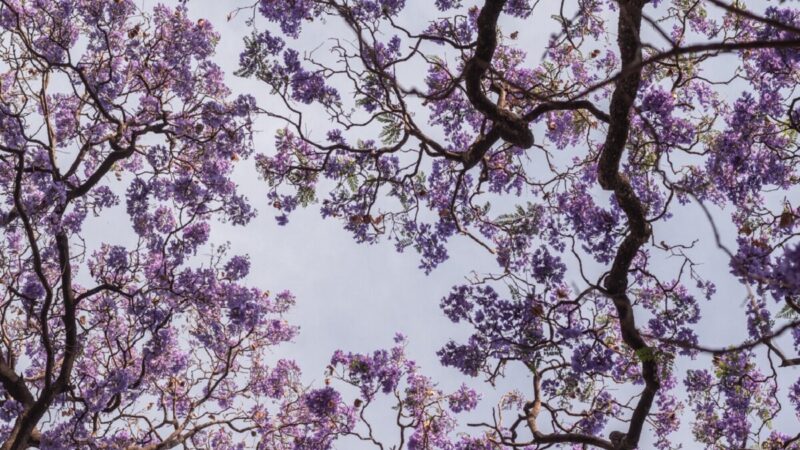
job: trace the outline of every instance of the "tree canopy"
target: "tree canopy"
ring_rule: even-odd
[[[257,79],[271,92],[267,104],[236,90],[214,58],[220,36],[207,18],[196,19],[192,1],[149,8],[131,0],[0,0],[0,274],[0,449],[167,449],[171,448],[313,450],[356,447],[399,450],[602,449],[800,449],[799,427],[783,427],[800,416],[800,272],[798,138],[800,131],[800,9],[788,3],[709,0],[502,0],[413,2],[404,0],[262,0],[201,12],[248,27],[235,76]],[[210,229],[224,221],[257,238],[260,231],[248,225],[258,211],[276,211],[276,221],[292,232],[292,211],[317,204],[323,219],[338,221],[361,244],[385,243],[420,254],[419,270],[429,273],[448,260],[454,241],[470,242],[497,262],[494,273],[471,273],[440,300],[444,316],[470,330],[467,339],[432,343],[442,364],[463,373],[465,384],[449,392],[422,371],[398,334],[393,347],[364,353],[336,350],[325,370],[325,383],[305,385],[296,361],[272,357],[271,349],[294,338],[298,329],[283,318],[295,301],[293,295],[244,282],[251,260],[210,239]],[[83,230],[91,216],[124,217],[136,245],[111,244]],[[249,200],[239,193],[234,168],[253,161],[269,193]],[[718,340],[703,321],[722,314],[748,324],[741,341]],[[511,371],[522,370],[529,380],[487,405],[475,381],[489,391]],[[260,119],[279,127],[270,149],[253,145]],[[535,46],[533,36],[547,22],[556,32]],[[416,8],[436,9],[437,20],[420,22]],[[711,251],[722,254],[726,267],[705,265]],[[311,117],[329,122],[325,129],[307,126]],[[388,436],[376,431],[388,422],[397,432]],[[744,296],[728,298],[734,286]]]

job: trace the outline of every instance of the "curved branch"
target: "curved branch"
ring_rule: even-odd
[[[617,80],[610,106],[610,124],[598,165],[598,182],[606,190],[614,192],[615,198],[627,217],[629,232],[620,244],[609,272],[604,281],[605,292],[612,300],[616,308],[623,341],[640,356],[645,387],[631,417],[627,433],[618,442],[616,449],[631,450],[637,447],[645,420],[650,410],[656,393],[660,386],[655,358],[642,356],[651,354],[651,348],[647,345],[636,326],[632,304],[627,295],[628,271],[641,246],[645,244],[652,231],[646,219],[644,208],[627,178],[619,172],[619,164],[628,139],[630,126],[630,112],[637,94],[641,78],[641,69],[627,72]],[[640,0],[619,1],[618,42],[623,67],[636,67],[642,58],[640,32],[644,2]]]
[[[475,52],[466,64],[464,70],[464,75],[467,97],[476,109],[494,122],[497,132],[505,141],[525,149],[529,148],[534,144],[533,135],[524,119],[509,111],[501,108],[489,99],[483,92],[482,82],[485,74],[490,67],[497,44],[497,21],[505,4],[505,0],[487,0],[480,12],[477,21],[477,30],[478,34]]]

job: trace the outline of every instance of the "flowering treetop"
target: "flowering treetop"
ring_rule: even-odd
[[[189,19],[189,4],[143,10],[130,0],[0,0],[0,249],[0,449],[162,449],[177,448],[323,450],[358,442],[373,448],[467,450],[560,447],[618,449],[679,447],[679,427],[691,429],[694,447],[800,449],[798,430],[769,428],[783,417],[800,415],[800,384],[790,366],[800,365],[800,246],[797,241],[796,165],[800,110],[796,92],[800,61],[800,11],[788,5],[732,5],[719,0],[683,1],[585,0],[553,6],[529,0],[435,1],[441,18],[421,25],[404,0],[261,0],[251,5],[253,33],[245,42],[238,75],[259,78],[272,89],[277,104],[257,106],[250,96],[233,97],[213,59],[218,36],[206,19]],[[532,383],[505,394],[490,413],[466,385],[446,393],[405,354],[403,335],[392,348],[366,353],[334,352],[322,386],[304,386],[296,362],[270,358],[269,350],[297,333],[282,317],[295,299],[287,292],[275,294],[244,284],[250,259],[210,244],[212,224],[220,220],[244,227],[256,213],[230,176],[235,165],[252,155],[253,116],[259,112],[282,124],[273,149],[255,157],[281,224],[295,208],[319,201],[323,217],[338,219],[361,243],[389,239],[401,250],[415,248],[427,273],[447,259],[449,242],[460,236],[489,251],[500,269],[453,288],[440,304],[447,318],[473,328],[467,340],[446,342],[438,353],[442,363],[493,384],[515,367],[528,373]],[[744,311],[748,336],[739,342],[714,342],[698,328],[719,300],[716,285],[739,284],[747,294]],[[713,230],[695,236],[726,255],[730,277],[703,267],[702,243],[668,233],[690,209]],[[95,217],[125,217],[136,242],[124,244],[89,234]],[[326,23],[339,23],[329,56],[318,58],[298,40]],[[543,48],[533,48],[518,29],[554,19],[559,27]],[[372,412],[388,403],[398,433],[391,442],[378,432]],[[307,115],[322,112],[332,124],[321,140],[306,129]],[[459,414],[472,410],[486,418],[478,423],[459,423]],[[681,369],[693,357],[696,368]]]
[[[132,0],[97,1],[3,0],[0,4],[0,206],[1,246],[0,327],[0,440],[3,450],[99,448],[163,449],[182,445],[221,449],[234,430],[246,434],[255,428],[259,399],[246,403],[240,400],[268,388],[271,373],[260,370],[265,348],[290,339],[296,331],[280,317],[293,300],[289,293],[273,294],[240,284],[250,265],[245,256],[227,256],[223,247],[201,262],[194,255],[208,239],[212,218],[244,226],[255,213],[229,176],[236,161],[252,154],[250,116],[254,107],[252,97],[231,97],[219,67],[210,60],[219,37],[205,20],[189,20],[185,7],[140,11]],[[134,246],[117,245],[88,237],[82,227],[95,216],[126,216],[136,237]]]
[[[500,272],[456,287],[442,301],[442,310],[454,322],[467,322],[475,331],[466,342],[449,342],[438,352],[442,363],[493,382],[512,364],[526,368],[534,386],[512,395],[519,402],[512,417],[487,416],[480,439],[462,448],[544,448],[552,444],[628,450],[640,446],[644,435],[660,449],[677,448],[676,433],[683,421],[698,444],[710,448],[798,448],[800,436],[767,427],[779,414],[800,415],[800,380],[786,367],[800,364],[800,320],[796,188],[800,103],[796,94],[800,64],[800,11],[790,5],[729,4],[721,0],[694,1],[582,0],[553,6],[526,0],[436,1],[441,18],[421,25],[403,0],[261,0],[254,7],[253,31],[241,56],[239,75],[260,78],[284,104],[264,106],[264,113],[286,124],[275,137],[275,152],[257,155],[257,165],[270,187],[269,198],[283,224],[292,210],[318,200],[323,216],[340,220],[359,242],[393,241],[400,251],[412,247],[421,254],[420,268],[428,272],[448,258],[448,242],[458,235],[472,240],[495,255]],[[739,283],[747,294],[745,312],[749,335],[740,342],[704,342],[697,328],[720,283]],[[711,225],[695,236],[727,256],[731,276],[703,268],[699,242],[678,240],[667,231],[688,210]],[[321,23],[340,23],[344,34],[333,36],[330,57],[302,47],[296,38],[315,33]],[[553,20],[560,26],[543,48],[533,48],[518,29]],[[322,112],[331,120],[329,130],[307,130],[308,115]],[[708,363],[705,368],[682,371],[674,368],[692,357]],[[432,441],[416,448],[459,448],[455,441]],[[734,227],[717,225],[726,216]]]

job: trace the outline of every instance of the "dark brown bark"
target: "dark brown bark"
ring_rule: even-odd
[[[467,96],[474,107],[494,123],[500,137],[505,141],[525,149],[530,148],[533,144],[533,136],[525,120],[512,112],[499,107],[484,94],[482,84],[484,76],[490,67],[497,44],[497,21],[505,4],[505,0],[487,0],[477,19],[477,29],[478,35],[474,54],[467,63],[464,69],[464,74]]]
[[[624,74],[617,80],[610,106],[610,124],[598,165],[598,181],[605,190],[613,191],[619,205],[626,215],[629,231],[618,248],[611,268],[604,281],[605,292],[612,300],[616,308],[623,341],[640,357],[643,377],[645,385],[631,418],[628,430],[623,437],[614,440],[618,449],[631,450],[638,445],[644,424],[659,387],[657,364],[653,351],[645,342],[636,326],[632,304],[627,294],[628,274],[632,261],[651,234],[651,227],[646,220],[644,208],[627,178],[619,172],[619,164],[628,139],[630,124],[630,113],[639,88],[641,73],[641,69]],[[636,66],[642,59],[640,31],[644,2],[640,0],[624,0],[619,2],[618,43],[622,67]]]
[[[533,136],[528,126],[529,122],[549,111],[586,109],[609,125],[598,168],[598,181],[605,190],[613,191],[617,202],[626,215],[629,230],[618,249],[611,268],[604,281],[605,292],[612,300],[617,310],[623,342],[640,356],[645,387],[635,408],[626,433],[614,432],[611,440],[580,434],[544,434],[531,427],[535,442],[543,444],[575,443],[622,450],[632,450],[638,445],[644,425],[659,387],[657,364],[650,348],[637,329],[631,302],[627,295],[628,273],[633,260],[651,234],[651,228],[645,217],[645,210],[627,178],[619,172],[619,165],[629,136],[630,114],[640,85],[642,54],[639,38],[644,0],[624,0],[620,2],[618,30],[618,42],[622,65],[626,70],[617,78],[608,116],[588,101],[551,102],[540,105],[521,117],[502,109],[483,94],[482,81],[490,65],[497,44],[496,29],[499,16],[505,3],[501,0],[486,0],[478,18],[478,35],[475,53],[465,67],[464,76],[468,98],[474,107],[494,123],[485,135],[477,139],[464,155],[464,166],[468,169],[477,164],[489,148],[501,139],[510,144],[525,148],[533,146]]]

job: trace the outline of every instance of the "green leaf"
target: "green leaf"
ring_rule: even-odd
[[[644,362],[655,361],[656,359],[656,354],[655,350],[649,347],[644,347],[635,351],[637,358]]]
[[[776,314],[777,318],[794,320],[795,319],[800,318],[800,314],[789,305],[787,304],[783,306],[780,312]]]

